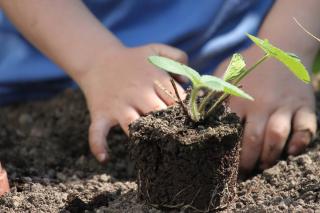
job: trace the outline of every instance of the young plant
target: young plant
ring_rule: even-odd
[[[251,67],[247,68],[242,56],[237,53],[232,56],[230,63],[222,79],[209,75],[204,75],[200,76],[198,72],[191,68],[185,65],[165,57],[159,56],[150,56],[148,59],[151,63],[158,67],[171,73],[181,75],[186,77],[192,82],[192,87],[189,104],[189,110],[191,119],[196,122],[209,116],[214,110],[218,106],[231,95],[251,100],[254,100],[251,96],[239,88],[239,82],[260,64],[269,58],[274,58],[282,63],[299,79],[306,83],[310,83],[310,77],[306,69],[297,56],[291,53],[285,52],[269,43],[269,40],[262,40],[254,36],[247,34],[248,37],[259,47],[265,52],[264,56],[253,65]],[[199,98],[199,93],[203,88],[209,91],[204,98]],[[214,98],[215,100],[211,106],[208,106],[209,102]]]

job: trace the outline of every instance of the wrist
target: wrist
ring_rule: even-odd
[[[78,59],[73,60],[74,64],[70,59],[69,64],[66,69],[68,73],[79,85],[81,87],[89,76],[94,75],[95,70],[97,70],[97,67],[101,66],[102,63],[106,63],[106,61],[111,61],[108,63],[112,63],[112,59],[113,55],[127,48],[120,42],[104,42],[106,43],[94,44],[90,44],[90,50],[85,50],[81,52],[82,57],[75,57]]]
[[[106,46],[102,48],[96,48],[95,54],[89,55],[87,61],[83,63],[75,69],[74,69],[72,77],[77,83],[80,87],[85,94],[90,90],[91,91],[94,87],[95,83],[101,76],[101,72],[108,72],[112,71],[112,65],[118,62],[120,58],[124,56],[127,49],[128,48],[120,43],[115,43]]]

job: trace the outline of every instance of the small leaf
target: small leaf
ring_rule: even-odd
[[[198,85],[200,82],[200,78],[201,78],[198,72],[187,66],[181,63],[180,63],[168,58],[160,56],[150,56],[149,58],[148,56],[149,63],[150,62],[156,66],[171,73],[172,73],[184,76],[191,80],[191,81],[193,84],[194,85]]]
[[[206,75],[202,75],[201,78],[202,86],[209,88],[216,91],[223,91],[228,94],[244,98],[251,100],[255,100],[253,98],[242,90],[235,86],[221,79],[214,76]]]
[[[233,54],[233,55],[226,71],[223,77],[224,80],[228,82],[232,81],[233,80],[238,78],[242,73],[242,72],[246,70],[244,69],[246,65],[241,54],[235,53],[237,54]]]
[[[306,69],[297,56],[292,54],[293,53],[288,53],[270,44],[268,40],[262,40],[256,37],[249,34],[247,34],[249,38],[267,54],[276,59],[285,65],[289,70],[295,74],[297,78],[298,78],[306,83],[310,83],[310,77],[307,70]]]

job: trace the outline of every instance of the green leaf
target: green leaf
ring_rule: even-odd
[[[267,54],[276,59],[282,63],[291,71],[295,74],[297,78],[298,78],[306,83],[310,83],[310,77],[308,72],[297,56],[291,53],[288,53],[270,44],[268,40],[263,40],[249,34],[246,35],[258,46]]]
[[[201,78],[202,85],[200,86],[206,87],[213,90],[218,91],[222,91],[228,94],[244,98],[251,100],[255,100],[253,98],[242,90],[235,86],[221,79],[214,76],[208,75],[202,75]]]
[[[200,76],[198,72],[187,66],[181,63],[180,63],[168,58],[160,56],[150,56],[151,57],[148,57],[149,62],[150,62],[156,66],[171,73],[172,73],[184,76],[188,78],[193,84],[194,85],[198,85],[200,82],[201,77]]]
[[[223,77],[224,80],[229,82],[233,80],[238,78],[245,70],[245,66],[246,66],[245,62],[242,57],[241,54],[235,53],[237,54],[233,54],[233,55],[226,71]]]

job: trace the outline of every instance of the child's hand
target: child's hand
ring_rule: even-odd
[[[283,151],[295,155],[301,152],[308,145],[316,130],[315,101],[311,85],[306,85],[300,81],[282,65],[274,60],[268,60],[251,73],[241,83],[245,90],[255,98],[254,103],[236,98],[232,98],[230,105],[245,121],[245,128],[240,161],[240,169],[244,172],[250,172],[258,164],[261,169],[265,169],[275,164]],[[320,28],[317,22],[318,10],[320,2],[315,0],[311,1],[287,0],[276,1],[271,11],[266,18],[259,32],[259,37],[268,39],[277,46],[284,50],[290,51],[300,56],[309,71],[319,47],[319,43],[315,40],[308,37],[293,21],[291,17],[295,17],[317,36],[320,32]],[[263,52],[253,47],[246,50],[242,53],[247,60],[246,63],[250,66],[254,64],[258,59],[262,57]],[[226,66],[221,65],[217,75],[222,75]]]
[[[89,141],[92,152],[100,162],[108,161],[107,147],[105,139],[111,126],[120,123],[121,127],[127,132],[129,123],[137,119],[140,115],[150,111],[164,108],[168,105],[173,103],[170,98],[155,88],[154,81],[158,81],[170,91],[172,87],[170,83],[169,75],[159,71],[148,63],[147,57],[151,55],[163,55],[186,64],[187,58],[186,53],[171,47],[157,44],[144,46],[139,48],[125,48],[117,38],[101,24],[81,1],[32,1],[24,2],[16,0],[8,1],[0,0],[0,6],[15,25],[25,37],[69,74],[79,85],[85,94],[92,119],[89,134]],[[183,89],[177,85],[179,91],[183,94]]]
[[[91,116],[91,123],[89,131],[89,142],[91,150],[95,157],[101,162],[106,162],[109,158],[106,137],[111,127],[119,123],[123,130],[128,134],[128,125],[135,120],[141,115],[154,110],[164,109],[168,105],[173,104],[174,101],[153,84],[155,80],[159,81],[162,85],[174,94],[170,81],[170,77],[167,73],[159,71],[147,61],[147,57],[153,55],[162,55],[184,63],[188,61],[185,53],[177,49],[164,45],[155,44],[153,45],[148,45],[137,48],[118,48],[112,51],[96,62],[92,69],[76,78],[86,97]],[[185,94],[183,88],[177,84],[178,89],[181,95]]]
[[[259,70],[243,82],[244,88],[256,98],[253,103],[237,99],[231,100],[231,107],[237,111],[243,117],[245,117],[245,129],[241,154],[240,168],[244,171],[251,171],[258,161],[261,169],[265,169],[275,164],[283,151],[287,151],[288,154],[296,155],[303,151],[309,143],[316,130],[315,102],[313,92],[310,85],[306,85],[298,80],[284,67],[273,61],[272,63],[267,63]],[[284,150],[287,143],[287,150]]]
[[[244,173],[250,173],[258,163],[259,169],[265,169],[275,164],[283,151],[293,155],[300,154],[309,143],[316,130],[315,101],[311,85],[307,85],[300,81],[285,67],[275,60],[269,60],[261,65],[243,80],[240,84],[243,85],[243,89],[256,99],[252,102],[238,98],[232,97],[230,103],[232,110],[236,112],[245,122],[245,129],[243,137],[240,164],[240,170]],[[249,65],[258,58],[253,59],[253,54],[250,54],[250,48],[247,52],[251,56],[246,56]],[[219,68],[217,75],[221,76],[224,70]]]

